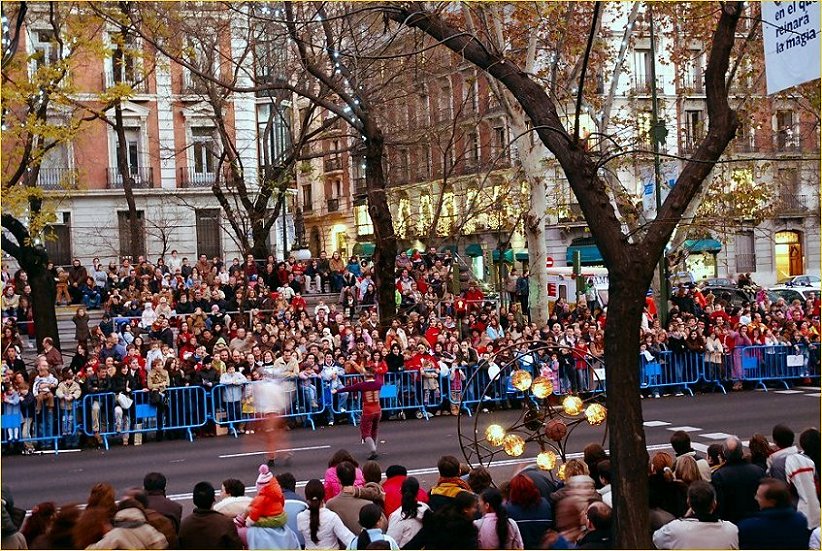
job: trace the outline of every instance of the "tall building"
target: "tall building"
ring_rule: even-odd
[[[521,139],[511,145],[510,117],[490,88],[485,75],[445,48],[434,47],[392,68],[407,76],[396,83],[406,89],[405,99],[388,107],[382,120],[394,144],[386,146],[389,195],[395,229],[402,247],[449,247],[472,260],[476,277],[494,278],[488,267],[499,258],[498,244],[507,242],[512,249],[502,255],[518,266],[529,257],[518,214],[523,213],[528,189],[521,186],[516,170]],[[819,199],[819,116],[790,93],[774,98],[765,96],[763,69],[741,65],[730,89],[732,106],[740,109],[742,128],[705,185],[707,201],[716,203],[711,218],[701,217],[680,227],[670,245],[671,272],[688,271],[697,279],[750,272],[754,280],[765,285],[798,273],[820,273]],[[604,98],[617,78],[608,134],[614,135],[624,148],[647,153],[625,155],[608,166],[639,213],[639,223],[655,214],[652,144],[652,89],[656,87],[659,119],[664,121],[668,132],[659,148],[663,156],[661,191],[663,199],[708,128],[704,72],[707,62],[706,44],[685,40],[674,28],[656,28],[656,45],[652,48],[647,20],[640,19],[632,31],[623,67],[598,70],[585,82]],[[320,167],[324,184],[312,186],[307,197],[322,209],[305,222],[320,248],[368,253],[373,247],[373,230],[364,205],[364,175],[357,155],[333,154]],[[569,264],[578,250],[585,265],[602,265],[602,259],[560,166],[537,140],[548,189],[546,236],[548,252],[556,267]],[[617,52],[627,24],[627,10],[605,10],[601,35]],[[597,129],[596,115],[587,110],[581,117],[582,135],[587,136]],[[560,105],[569,127],[573,125],[574,104]],[[743,19],[738,30],[740,41],[748,35],[750,19]],[[750,190],[765,189],[769,192],[751,203]]]
[[[128,84],[134,92],[122,104],[125,138],[125,163],[133,181],[141,250],[131,250],[130,223],[118,161],[118,141],[113,127],[99,119],[85,122],[75,139],[57,145],[44,156],[37,183],[56,204],[56,222],[46,229],[43,241],[55,264],[69,264],[75,256],[87,264],[96,256],[105,262],[124,256],[146,255],[152,259],[175,248],[181,256],[231,257],[240,253],[238,240],[211,188],[219,180],[231,204],[238,205],[232,186],[232,176],[226,165],[219,169],[224,144],[216,127],[214,111],[205,99],[206,82],[190,70],[166,58],[138,36],[127,35],[122,63],[115,62],[112,51],[118,38],[118,28],[100,23],[103,30],[102,43],[110,48],[106,54],[85,49],[73,57],[69,74],[73,97],[81,104],[103,110],[108,92]],[[226,98],[224,112],[220,112],[229,142],[235,147],[249,193],[253,196],[266,172],[266,162],[276,163],[290,137],[283,121],[290,116],[289,101],[252,93],[231,93]],[[244,64],[262,80],[278,61],[259,52],[245,57],[247,45],[231,33],[213,37],[219,55],[190,40],[191,63],[213,65],[214,74],[232,70],[228,59]],[[17,56],[30,57],[30,76],[40,66],[57,62],[56,36],[48,20],[47,4],[30,3]],[[279,257],[289,250],[294,237],[291,216],[293,192],[286,204],[288,214],[279,218],[270,231],[270,250]],[[262,129],[273,119],[273,128],[263,136]],[[107,118],[114,120],[114,107],[104,111]],[[273,108],[279,116],[268,117]]]

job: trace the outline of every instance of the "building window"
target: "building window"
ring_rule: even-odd
[[[507,130],[504,124],[499,124],[493,127],[493,130],[491,142],[491,161],[497,163],[506,163],[510,160],[507,135]]]
[[[686,110],[685,113],[684,143],[683,144],[684,152],[691,153],[695,151],[704,136],[704,114],[702,110]]]
[[[439,92],[438,122],[447,122],[452,120],[452,102],[451,104],[452,95],[450,82],[449,83],[447,77],[440,87]]]
[[[214,133],[214,128],[204,127],[196,127],[191,129],[192,135],[192,160],[194,175],[203,178],[212,178],[215,171],[218,157],[216,141]]]
[[[291,111],[289,107],[280,106],[270,103],[257,105],[259,152],[259,162],[261,166],[276,166],[282,162],[289,153],[292,145],[291,138]]]
[[[137,37],[127,33],[123,42],[120,46],[121,52],[121,56],[119,60],[117,58],[117,42],[122,41],[119,32],[111,36],[113,42],[112,47],[115,50],[110,61],[111,65],[111,72],[107,74],[107,88],[122,83],[134,86],[144,83],[140,75],[138,54],[140,47],[140,43]]]
[[[635,90],[643,92],[650,91],[652,84],[652,68],[653,58],[650,49],[638,49],[634,51],[635,56],[634,63],[635,73],[634,78],[635,86]]]
[[[469,74],[464,76],[463,81],[463,108],[466,114],[476,113],[478,109],[477,99],[478,101],[478,82],[476,76],[471,74]]]
[[[197,241],[197,256],[204,254],[208,258],[221,257],[220,209],[195,209]]]
[[[75,172],[71,168],[70,149],[70,145],[66,143],[56,143],[51,145],[47,152],[43,155],[38,173],[38,186],[43,189],[62,189],[76,186]]]
[[[702,62],[702,51],[699,49],[691,49],[689,52],[689,57],[685,65],[684,78],[684,87],[698,93],[704,91],[703,71]]]
[[[480,147],[478,134],[476,131],[472,131],[467,134],[466,139],[465,162],[465,168],[466,172],[474,172],[479,168],[480,152]]]
[[[302,204],[304,212],[313,212],[313,207],[312,184],[304,184],[302,187]]]
[[[33,30],[31,34],[33,54],[32,59],[32,72],[44,66],[50,66],[55,64],[58,60],[59,56],[58,45],[53,30]]]
[[[366,236],[373,235],[374,232],[373,225],[368,209],[367,205],[363,204],[354,207],[354,215],[357,234],[359,236]]]
[[[756,272],[755,238],[753,231],[744,231],[737,235],[735,240],[736,260],[736,271],[741,273]]]
[[[143,140],[142,128],[137,126],[124,128],[125,146],[125,156],[123,160],[116,133],[112,133],[111,147],[114,152],[113,159],[113,165],[109,170],[109,183],[114,187],[122,187],[123,183],[119,163],[123,162],[129,174],[133,180],[133,185],[138,188],[144,188],[152,186],[152,175],[151,168],[147,166],[144,161]]]
[[[794,113],[790,110],[778,110],[776,116],[776,129],[777,151],[793,151],[797,149],[799,140],[798,134],[794,118]]]
[[[419,127],[424,128],[430,125],[430,114],[431,108],[430,103],[430,99],[427,93],[421,92],[418,96],[416,115],[416,120]]]
[[[139,256],[145,254],[145,236],[144,213],[138,210],[136,213],[136,222],[134,225],[134,230],[137,235],[137,244],[138,250],[132,250],[131,243],[131,239],[132,223],[131,225],[128,211],[118,211],[119,246],[120,256],[135,259]]]
[[[65,266],[70,265],[72,261],[70,213],[63,213],[58,218],[60,222],[48,225],[43,229],[44,245],[48,253],[49,260],[57,266]]]

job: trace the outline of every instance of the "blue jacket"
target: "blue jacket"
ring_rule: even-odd
[[[740,549],[807,549],[810,536],[805,516],[790,507],[784,508],[772,508],[759,511],[752,516],[739,522],[739,539]]]
[[[539,549],[544,535],[547,530],[552,527],[552,522],[553,514],[550,502],[541,496],[539,504],[535,507],[526,509],[520,506],[509,503],[506,506],[509,517],[516,522],[521,534],[525,549]]]

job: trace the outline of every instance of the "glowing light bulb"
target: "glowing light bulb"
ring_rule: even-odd
[[[545,398],[550,395],[553,391],[553,385],[550,379],[546,377],[538,376],[533,381],[531,386],[531,390],[535,397],[540,399]]]
[[[531,374],[524,370],[517,370],[512,374],[511,378],[511,382],[514,387],[518,390],[523,391],[527,391],[531,386],[532,382],[532,378]]]
[[[493,424],[488,426],[485,432],[485,437],[489,444],[494,446],[498,446],[502,444],[505,437],[505,431],[503,427],[497,424]]]
[[[583,410],[583,404],[581,399],[577,396],[570,395],[563,399],[562,404],[563,409],[567,415],[576,415],[580,414]]]
[[[606,420],[607,411],[605,407],[597,403],[593,403],[588,406],[585,411],[585,415],[589,424],[593,426],[597,426],[602,424]]]
[[[519,457],[525,452],[525,440],[516,434],[508,434],[503,441],[503,448],[506,454],[513,457]]]
[[[544,451],[539,453],[536,459],[537,465],[539,469],[548,471],[554,469],[556,465],[557,458],[555,453],[551,451]]]

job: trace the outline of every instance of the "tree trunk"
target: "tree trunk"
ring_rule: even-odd
[[[133,192],[134,182],[127,159],[128,159],[127,147],[121,102],[118,101],[115,106],[115,132],[117,139],[117,168],[121,178],[128,209],[129,245],[130,249],[129,253],[133,258],[146,252],[141,250],[141,234],[143,230],[138,220],[136,205]]]
[[[607,398],[608,416],[609,443],[612,471],[613,507],[619,513],[614,516],[615,549],[651,549],[650,528],[648,510],[648,483],[637,483],[636,472],[645,470],[648,461],[639,390],[639,328],[644,305],[643,297],[636,289],[647,289],[648,283],[637,269],[623,273],[610,271],[609,301],[605,335]]]
[[[531,193],[529,210],[524,223],[529,255],[529,308],[532,322],[541,328],[547,324],[548,315],[547,270],[546,266],[547,252],[547,245],[545,237],[545,214],[547,206],[546,195],[546,184],[544,178],[529,178]]]
[[[374,255],[374,274],[379,310],[380,324],[383,330],[389,326],[396,313],[395,286],[395,268],[397,249],[397,241],[387,200],[385,176],[383,170],[384,142],[382,132],[371,122],[367,126],[365,150],[366,164],[366,181],[368,201],[368,210],[373,224],[376,247]]]
[[[32,310],[38,351],[42,352],[42,342],[45,337],[51,337],[55,347],[60,348],[60,342],[55,309],[56,290],[52,275],[47,271],[48,255],[44,248],[37,248],[22,246],[21,251],[20,265],[28,275],[30,284],[32,288]]]

